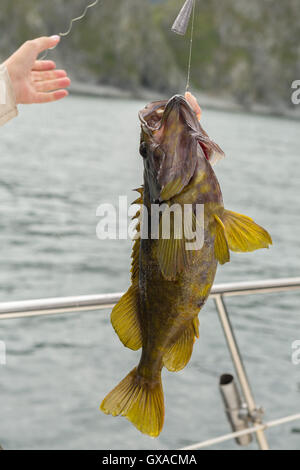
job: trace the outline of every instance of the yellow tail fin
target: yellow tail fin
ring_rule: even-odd
[[[120,415],[126,417],[139,431],[152,437],[157,437],[160,433],[162,429],[164,420],[164,399],[161,378],[156,382],[147,382],[146,379],[138,375],[136,367],[106,396],[101,404],[100,408],[104,413],[116,416]]]

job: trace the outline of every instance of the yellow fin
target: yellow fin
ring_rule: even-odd
[[[140,238],[139,238],[134,241],[131,258],[132,258],[131,271],[131,276],[132,284],[138,284],[139,276],[139,262],[140,242]]]
[[[131,275],[132,285],[122,297],[118,303],[113,309],[111,315],[111,322],[122,343],[127,347],[133,350],[138,350],[142,345],[142,336],[138,313],[139,307],[139,289],[138,285],[139,275],[139,262],[140,238],[135,239],[133,244],[132,255]],[[132,204],[143,204],[143,187],[136,189],[136,191],[140,193],[140,197]],[[142,206],[133,218],[138,218],[137,232],[139,230]]]
[[[183,186],[183,183],[180,177],[179,177],[172,181],[171,181],[163,188],[161,192],[160,199],[165,201],[169,200],[173,197],[180,192]]]
[[[230,256],[229,249],[225,234],[225,228],[222,222],[219,217],[215,214],[215,219],[217,223],[216,226],[216,233],[214,249],[215,253],[215,256],[220,263],[221,264],[225,264],[225,263],[230,261]]]
[[[133,190],[137,192],[141,195],[133,202],[132,201],[132,205],[137,204],[143,204],[143,200],[144,190],[143,186],[142,186],[139,188]]]
[[[138,283],[139,275],[139,263],[140,241],[140,237],[139,237],[134,240],[131,258],[132,258],[131,271],[131,276],[132,284],[134,284]],[[134,190],[140,193],[140,197],[131,204],[140,204],[140,208],[132,219],[137,219],[138,221],[136,228],[137,233],[141,232],[140,231],[140,228],[142,216],[143,193],[144,190],[143,187]]]
[[[191,252],[185,251],[185,240],[180,240],[171,238],[169,239],[160,239],[158,247],[158,257],[161,270],[163,275],[165,279],[170,280],[175,280],[178,274],[186,267],[187,267],[191,259]]]
[[[137,368],[135,368],[105,397],[100,407],[103,412],[115,416],[121,415],[127,418],[139,431],[152,437],[157,437],[160,433],[162,429],[164,420],[164,401],[161,378],[155,382],[147,382],[144,378],[139,376],[137,372]]]
[[[255,223],[251,218],[225,209],[221,218],[224,225],[226,238],[228,243],[229,249],[235,252],[250,252],[262,248],[268,248],[272,243],[272,239],[268,232],[260,226]]]
[[[142,345],[142,337],[140,324],[138,315],[139,303],[139,296],[138,285],[132,285],[113,309],[111,313],[111,322],[122,343],[127,347],[133,350],[138,350]]]
[[[198,316],[196,316],[193,321],[194,333],[197,338],[199,338],[199,326],[200,324]]]
[[[178,371],[182,369],[186,366],[190,359],[192,354],[195,337],[199,337],[199,321],[197,316],[184,331],[179,338],[163,356],[163,364],[168,370],[173,372]]]
[[[189,268],[193,261],[195,250],[190,250],[186,249],[186,244],[190,244],[196,231],[198,232],[200,225],[194,213],[192,213],[192,227],[187,224],[184,227],[184,218],[180,216],[181,224],[176,223],[176,211],[181,210],[181,206],[176,204],[177,208],[174,209],[174,213],[170,220],[170,234],[169,238],[163,238],[163,214],[160,220],[158,247],[157,254],[160,267],[164,278],[168,280],[175,280],[180,272]],[[191,228],[193,229],[193,233],[189,232]],[[188,234],[184,232],[188,230]],[[187,240],[184,236],[187,235]]]
[[[140,194],[141,202],[143,202],[144,187],[142,184],[142,186],[133,190],[134,191],[139,193]],[[133,205],[135,203],[134,201]]]

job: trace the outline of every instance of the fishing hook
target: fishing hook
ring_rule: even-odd
[[[69,35],[72,29],[74,23],[83,19],[86,15],[89,9],[95,6],[99,3],[99,0],[96,0],[92,3],[87,5],[85,8],[84,12],[78,17],[71,19],[68,30],[65,32],[58,33],[60,37],[65,37]],[[54,50],[57,46],[56,44],[55,46],[47,50],[46,53],[38,60],[43,60],[47,57],[49,50]]]

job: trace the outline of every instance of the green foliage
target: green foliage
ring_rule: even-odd
[[[282,2],[275,0],[197,0],[191,81],[193,86],[209,93],[226,95],[249,107],[253,101],[274,105],[290,104],[290,85],[293,80],[300,78],[300,17],[299,0],[289,0]],[[70,71],[74,78],[81,81],[109,84],[133,90],[144,87],[167,93],[178,92],[184,89],[188,57],[190,30],[184,38],[171,33],[170,28],[184,0],[104,0],[101,4],[90,10],[84,20],[74,24],[72,34],[67,38],[63,39],[58,49],[49,55]],[[9,0],[1,0],[0,21],[0,53],[3,59],[25,40],[40,35],[54,34],[67,29],[71,18],[80,14],[89,0]]]

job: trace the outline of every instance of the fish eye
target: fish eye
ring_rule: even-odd
[[[145,142],[142,142],[140,146],[140,147],[139,151],[141,156],[144,158],[148,157],[147,156],[147,146]]]

